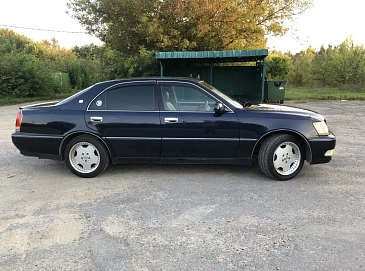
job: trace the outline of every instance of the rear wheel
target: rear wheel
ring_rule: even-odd
[[[86,178],[94,177],[101,173],[108,167],[110,159],[107,151],[105,147],[102,142],[95,138],[91,136],[86,135],[82,135],[74,138],[67,144],[65,151],[65,160],[66,164],[71,172],[78,176]]]
[[[303,166],[304,162],[304,153],[302,145],[300,141],[295,137],[291,135],[283,134],[278,135],[274,135],[266,139],[262,145],[259,151],[258,161],[261,171],[269,177],[282,181],[291,179],[297,175],[301,170]]]

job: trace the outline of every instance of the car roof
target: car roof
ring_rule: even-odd
[[[140,77],[124,78],[106,81],[100,82],[95,84],[95,85],[102,84],[116,84],[125,82],[142,81],[149,81],[153,80],[160,81],[180,81],[185,82],[183,81],[192,82],[196,82],[198,83],[203,81],[201,80],[196,78],[186,77],[160,77],[154,76],[156,77]]]

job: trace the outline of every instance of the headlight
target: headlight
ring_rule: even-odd
[[[327,124],[323,121],[319,122],[314,122],[313,125],[319,136],[325,136],[329,135],[329,132]]]

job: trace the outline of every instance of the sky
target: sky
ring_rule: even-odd
[[[296,18],[296,21],[287,25],[293,30],[283,37],[270,38],[268,44],[269,49],[276,49],[285,52],[290,51],[294,54],[311,46],[318,50],[323,44],[326,49],[330,43],[333,46],[341,44],[347,38],[352,37],[355,45],[365,45],[365,33],[364,29],[365,21],[365,16],[364,12],[365,0],[313,0],[314,6],[303,13]]]
[[[318,50],[323,44],[326,48],[330,43],[332,46],[341,44],[347,38],[352,37],[354,41],[355,45],[365,45],[365,31],[363,30],[365,23],[363,8],[365,4],[362,0],[314,0],[314,6],[302,14],[297,16],[294,22],[288,22],[288,27],[292,30],[283,37],[268,37],[268,42],[267,47],[272,50],[279,50],[283,52],[291,51],[292,53],[296,53],[311,46]],[[54,37],[58,40],[61,47],[70,48],[76,45],[81,46],[93,43],[99,45],[103,44],[100,40],[90,35],[81,33],[65,33],[68,32],[86,32],[84,27],[79,24],[77,20],[66,14],[68,0],[0,0],[0,28],[8,28],[33,40],[38,41],[45,39],[50,40]],[[28,29],[23,28],[43,29],[43,31]],[[47,30],[66,31],[64,32],[44,31]]]

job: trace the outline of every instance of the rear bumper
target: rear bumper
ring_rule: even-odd
[[[311,160],[307,162],[311,164],[315,164],[328,163],[332,158],[332,154],[331,150],[334,150],[336,145],[336,139],[334,135],[330,134],[329,136],[312,138],[309,138],[309,143],[311,150],[312,155],[311,156]]]
[[[17,132],[12,134],[12,143],[16,146],[20,153],[26,156],[30,156],[47,159],[61,160],[61,156],[59,152],[59,147],[62,141],[63,137],[59,136],[54,136],[34,134]]]

